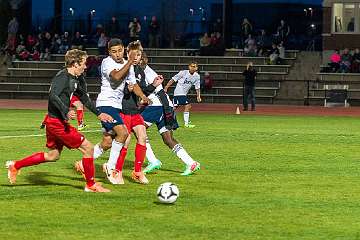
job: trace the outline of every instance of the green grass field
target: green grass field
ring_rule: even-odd
[[[198,126],[193,129],[181,128],[174,134],[191,155],[203,165],[201,171],[190,177],[179,176],[184,166],[161,141],[154,126],[150,129],[149,134],[154,151],[163,162],[163,170],[149,176],[150,184],[145,186],[134,183],[129,179],[133,157],[133,144],[130,149],[125,166],[125,186],[114,186],[107,183],[100,169],[100,165],[107,160],[108,154],[97,160],[97,179],[113,191],[107,194],[83,193],[84,180],[72,170],[73,162],[80,159],[80,152],[65,150],[58,162],[23,168],[15,186],[8,185],[6,168],[0,167],[0,239],[182,239],[360,239],[360,171],[359,167],[360,153],[360,120],[348,117],[288,117],[266,116],[191,114],[192,122]],[[43,134],[38,128],[43,116],[43,111],[17,110],[0,110],[0,162],[3,167],[6,160],[19,159],[34,152],[44,150],[45,137],[41,136],[25,137],[6,137]],[[174,205],[158,204],[155,193],[159,183],[172,181],[180,188],[180,197]],[[87,113],[86,117],[92,131],[100,127],[95,118]],[[84,133],[94,143],[101,139],[100,132]]]

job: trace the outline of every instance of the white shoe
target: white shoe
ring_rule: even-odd
[[[103,171],[105,174],[107,178],[110,182],[110,183],[115,184],[119,184],[116,178],[117,175],[117,171],[114,169],[109,169],[106,162],[105,164],[104,162],[103,167]]]

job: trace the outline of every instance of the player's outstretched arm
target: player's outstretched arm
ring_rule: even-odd
[[[175,82],[172,78],[167,84],[164,89],[165,92],[168,92],[168,88]]]

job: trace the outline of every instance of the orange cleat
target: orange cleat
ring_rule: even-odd
[[[103,187],[102,186],[100,183],[95,183],[95,184],[90,187],[89,188],[86,184],[84,191],[87,192],[103,192],[103,193],[107,192],[111,192],[110,190]]]
[[[8,178],[11,184],[15,184],[17,175],[19,172],[19,170],[15,168],[14,164],[16,163],[13,161],[7,161],[6,163],[6,167],[8,170]]]
[[[144,173],[142,172],[137,172],[133,171],[131,175],[132,179],[136,182],[140,183],[141,184],[148,184],[149,182],[150,181],[146,178]]]

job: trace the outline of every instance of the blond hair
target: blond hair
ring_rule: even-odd
[[[86,52],[78,49],[71,49],[73,50],[68,50],[65,55],[65,66],[67,67],[71,67],[76,63],[80,64],[83,60],[87,58],[88,56]]]
[[[128,52],[132,50],[138,50],[142,52],[143,50],[143,48],[140,41],[139,40],[135,40],[137,41],[130,42],[127,47],[127,50]]]

